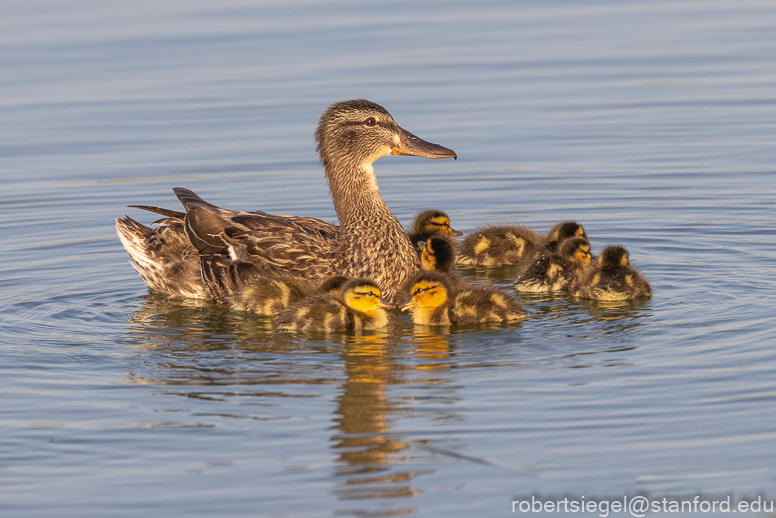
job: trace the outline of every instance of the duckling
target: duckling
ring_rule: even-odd
[[[444,237],[459,236],[464,234],[452,228],[450,219],[446,213],[440,210],[431,209],[420,212],[415,218],[412,229],[407,235],[414,246],[420,241],[426,241],[432,236],[440,236]]]
[[[384,328],[388,323],[388,317],[383,308],[390,308],[395,306],[381,298],[381,290],[374,281],[363,279],[354,279],[346,283],[338,294],[318,294],[309,296],[290,306],[278,315],[275,321],[278,328],[295,331],[321,331],[328,332],[354,330],[372,330]]]
[[[410,290],[412,300],[401,307],[402,311],[412,310],[412,317],[415,324],[426,325],[458,325],[507,322],[522,319],[525,313],[521,305],[509,294],[498,289],[491,285],[470,284],[439,272],[424,272],[415,279]]]
[[[557,253],[560,245],[566,240],[570,238],[582,238],[587,240],[587,236],[585,230],[582,225],[574,221],[565,221],[554,224],[544,237],[545,241],[538,246],[526,250],[522,257],[517,264],[517,275],[518,277],[534,264],[538,262],[542,256],[550,256]]]
[[[517,279],[514,285],[517,290],[537,293],[567,290],[569,286],[574,280],[579,269],[591,262],[591,248],[587,239],[580,237],[573,237],[564,240],[556,252],[545,252],[537,255],[534,260]]]
[[[424,141],[398,126],[389,113],[381,106],[363,99],[334,103],[322,115],[315,134],[317,146],[339,221],[339,226],[317,219],[222,209],[207,202],[188,189],[173,189],[186,210],[185,218],[172,218],[172,224],[162,223],[160,228],[152,229],[127,218],[116,220],[117,234],[150,290],[172,296],[207,298],[210,292],[199,274],[199,254],[218,254],[232,260],[255,264],[265,276],[291,275],[316,280],[332,275],[371,278],[384,288],[384,296],[392,299],[406,280],[420,270],[418,255],[397,218],[392,213],[380,195],[372,163],[389,154],[419,156],[436,159],[456,157],[455,151]]]
[[[455,248],[450,241],[442,237],[431,237],[424,241],[418,241],[417,246],[420,252],[420,256],[421,266],[424,271],[438,271],[446,273],[451,272],[456,262]]]
[[[213,299],[221,303],[230,305],[235,309],[267,316],[274,316],[291,305],[310,295],[320,293],[337,293],[349,279],[343,276],[330,276],[319,282],[296,277],[287,276],[269,277],[263,276],[261,270],[252,263],[237,262],[216,254],[201,255],[202,277]]]
[[[652,292],[649,283],[639,272],[630,266],[628,251],[622,246],[607,246],[602,251],[598,259],[598,264],[582,272],[577,281],[573,294],[577,297],[585,299],[610,300],[626,300],[651,296]]]
[[[516,264],[529,251],[544,244],[546,240],[543,236],[527,227],[516,225],[502,225],[483,228],[472,233],[463,239],[460,245],[458,262],[465,265],[478,265],[495,267],[507,264]]]

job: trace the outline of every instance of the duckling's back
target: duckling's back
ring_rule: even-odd
[[[528,253],[532,250],[543,245],[546,239],[536,232],[524,226],[514,225],[510,226],[494,226],[475,231],[464,238],[459,248],[458,255],[458,263],[472,265],[479,265],[495,267],[507,264],[516,264]]]
[[[355,321],[353,313],[340,298],[329,294],[316,294],[308,297],[288,307],[277,316],[275,322],[278,328],[295,331],[320,331],[325,332],[350,330],[355,328]]]
[[[520,320],[524,317],[525,312],[521,305],[512,295],[492,286],[482,285],[458,285],[457,289],[454,290],[450,304],[449,311],[451,323],[459,325],[486,323],[496,323]]]
[[[585,299],[606,300],[610,301],[625,300],[651,296],[652,292],[649,284],[640,272],[629,266],[621,266],[619,267],[597,267],[589,269],[577,282],[573,293],[577,297]]]

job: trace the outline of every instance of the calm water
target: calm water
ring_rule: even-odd
[[[771,1],[546,2],[254,2],[5,2],[0,5],[0,287],[0,392],[0,511],[3,516],[273,516],[511,516],[514,499],[717,496],[776,498],[776,370],[774,211],[776,148],[776,8]],[[274,333],[265,320],[250,315],[149,295],[115,235],[112,218],[128,214],[148,224],[154,217],[124,206],[134,203],[180,207],[170,188],[185,185],[220,206],[336,219],[311,138],[319,114],[333,101],[361,96],[385,105],[404,128],[458,151],[458,162],[386,157],[375,164],[384,199],[406,225],[421,208],[444,208],[463,232],[487,223],[516,222],[542,230],[564,218],[583,222],[595,249],[621,243],[654,286],[652,300],[610,306],[561,298],[523,298],[531,317],[523,324],[440,333],[416,332],[406,319],[389,332],[366,336],[304,336]],[[509,284],[511,271],[471,268],[462,273]]]

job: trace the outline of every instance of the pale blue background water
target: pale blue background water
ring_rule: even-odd
[[[511,516],[511,500],[530,496],[612,498],[643,493],[659,498],[693,495],[776,498],[774,227],[776,132],[776,5],[767,1],[577,2],[284,2],[5,2],[0,5],[0,393],[0,513],[4,516]],[[446,209],[456,228],[467,232],[490,222],[519,222],[542,230],[564,218],[583,222],[595,248],[622,243],[655,288],[652,300],[616,307],[552,297],[525,299],[532,318],[518,326],[420,334],[407,324],[386,337],[307,337],[275,333],[258,317],[149,296],[114,234],[113,218],[127,214],[148,223],[154,216],[124,207],[132,202],[179,208],[170,188],[185,185],[219,206],[335,218],[311,137],[319,115],[332,102],[357,96],[380,102],[408,130],[458,151],[458,162],[386,157],[375,164],[383,197],[406,225],[421,208]],[[463,272],[508,284],[509,270]]]

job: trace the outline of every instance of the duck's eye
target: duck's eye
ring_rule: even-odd
[[[374,126],[377,122],[374,117],[369,117],[365,122],[366,125],[372,127],[370,126]]]

